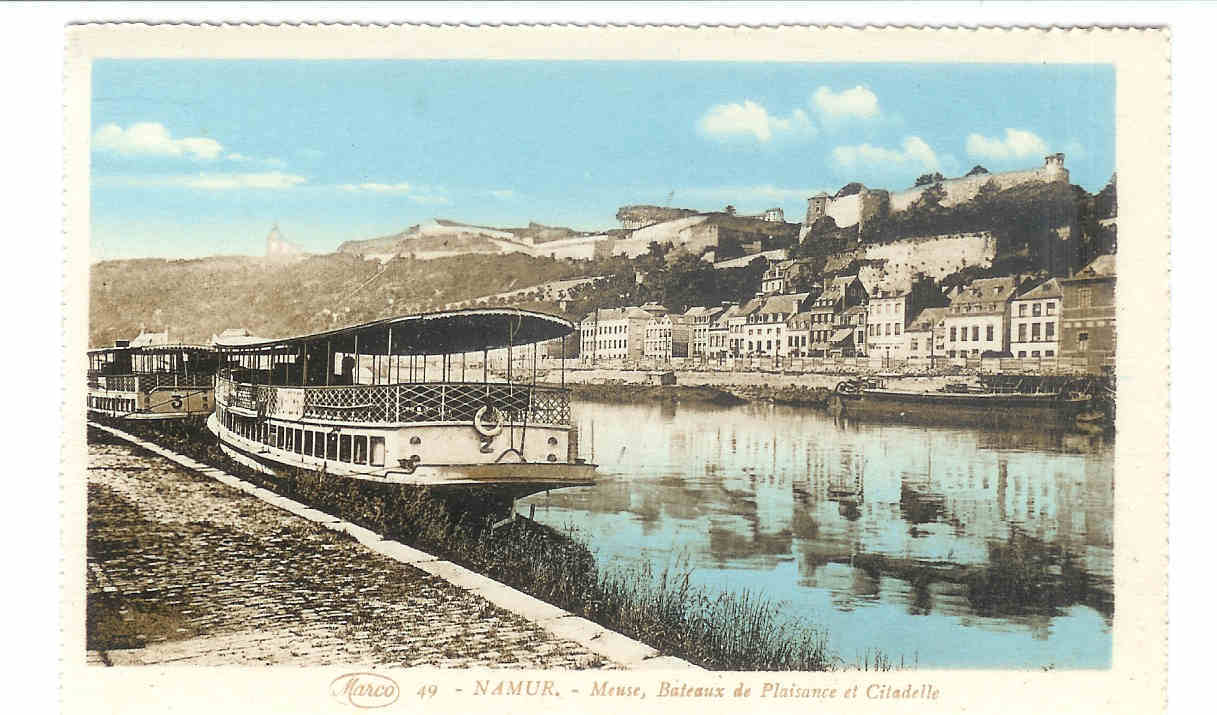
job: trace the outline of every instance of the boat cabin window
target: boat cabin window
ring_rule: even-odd
[[[359,464],[367,464],[367,437],[362,435],[356,435],[354,438],[354,463]]]
[[[338,460],[338,435],[334,434],[327,434],[325,458],[329,460]]]
[[[295,453],[302,453],[303,449],[303,431],[300,429],[294,429],[295,441]]]
[[[326,455],[325,450],[325,433],[320,431],[313,432],[314,438],[312,455],[325,460]]]
[[[302,447],[303,453],[312,457],[314,448],[314,432],[310,430],[306,430],[304,433],[304,439]]]
[[[351,462],[352,450],[352,436],[348,434],[344,434],[339,436],[339,461],[346,462]]]
[[[289,428],[284,428],[285,435],[284,448],[288,451],[292,451],[295,443],[294,437],[295,431]]]
[[[371,466],[384,466],[385,462],[385,441],[383,437],[375,437],[370,437],[370,449],[371,447],[370,462]]]

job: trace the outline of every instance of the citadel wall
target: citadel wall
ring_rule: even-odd
[[[919,273],[937,280],[969,266],[989,267],[997,253],[997,239],[989,232],[973,233],[949,234],[910,238],[883,244],[871,244],[864,247],[864,258],[870,261],[883,261],[877,282],[893,290],[908,290]]]
[[[992,180],[1001,191],[1024,183],[1060,181],[1069,182],[1069,171],[1063,167],[1064,154],[1056,154],[1046,157],[1044,166],[1035,169],[960,177],[937,182],[945,190],[946,198],[941,202],[946,207],[966,202],[974,198],[981,188]],[[930,185],[911,188],[891,195],[890,211],[896,212],[905,210],[915,202]]]

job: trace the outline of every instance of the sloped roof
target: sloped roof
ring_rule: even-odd
[[[652,315],[638,307],[632,306],[617,308],[603,308],[588,314],[583,321],[604,321],[619,320],[628,318],[645,319],[650,319]]]
[[[1017,288],[1016,279],[1012,276],[975,279],[951,300],[951,306],[973,304],[1001,303],[1010,299]]]
[[[949,308],[943,307],[932,307],[923,309],[908,325],[907,331],[929,331],[946,316]]]
[[[809,297],[810,293],[799,293],[797,294],[788,294],[776,295],[768,297],[757,311],[761,314],[790,313],[797,311],[799,305]]]
[[[1017,300],[1026,300],[1050,298],[1061,298],[1063,294],[1058,280],[1055,277],[1036,285],[1023,292],[1016,297]]]
[[[764,305],[765,299],[763,298],[753,298],[739,308],[739,310],[734,317],[737,317],[750,315],[760,309]]]
[[[740,311],[740,306],[736,305],[733,305],[726,308],[718,315],[711,320],[712,327],[725,327],[730,319],[738,315]]]
[[[1116,276],[1116,255],[1106,254],[1097,257],[1089,264],[1077,272],[1074,277],[1080,278]]]

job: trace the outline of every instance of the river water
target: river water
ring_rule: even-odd
[[[894,663],[926,668],[1107,668],[1111,660],[1113,520],[1113,448],[1103,435],[1024,429],[994,430],[840,422],[821,410],[752,403],[735,406],[575,403],[582,453],[600,465],[596,487],[559,490],[530,497],[538,521],[560,529],[574,527],[608,568],[649,560],[657,573],[666,566],[692,566],[692,580],[710,590],[760,593],[781,604],[784,615],[826,630],[831,649],[852,665],[877,648]]]

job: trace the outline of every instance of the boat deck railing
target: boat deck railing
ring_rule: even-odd
[[[210,374],[189,374],[157,373],[112,375],[89,373],[87,380],[90,388],[124,392],[150,391],[159,388],[210,388],[215,377]]]
[[[421,423],[472,422],[483,406],[501,411],[504,422],[518,424],[568,425],[571,419],[569,391],[563,388],[543,387],[505,383],[403,383],[383,385],[360,385],[284,387],[244,383],[221,377],[217,381],[216,402],[265,416],[347,423]]]

